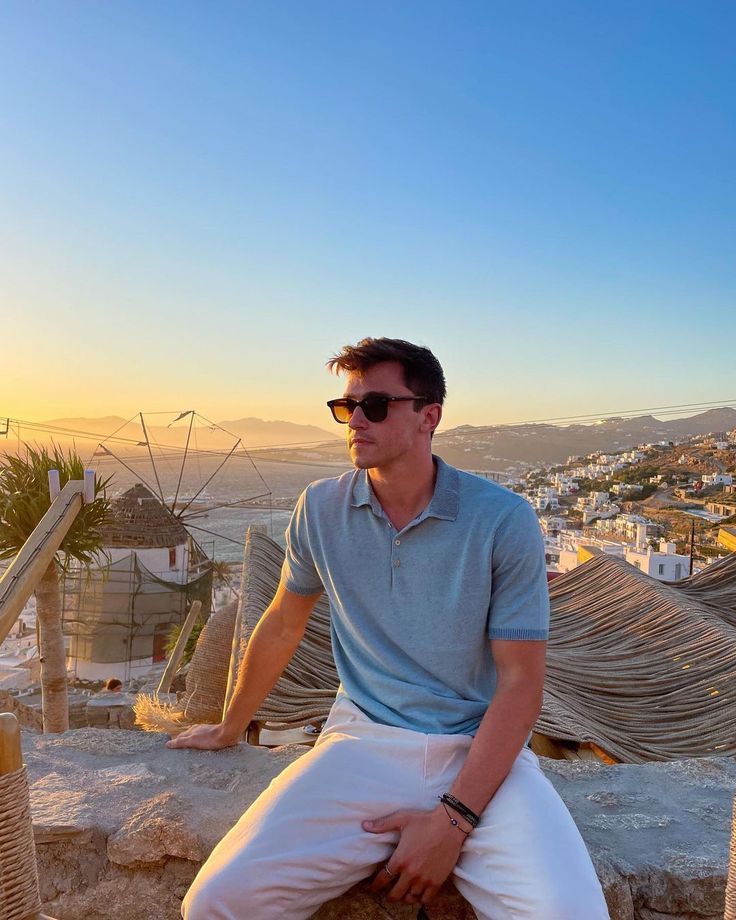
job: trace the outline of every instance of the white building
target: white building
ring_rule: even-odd
[[[641,492],[643,488],[642,484],[630,483],[615,483],[612,487],[612,492],[621,496],[637,494]]]
[[[611,503],[606,503],[598,506],[587,505],[582,508],[583,518],[583,525],[586,526],[596,519],[603,520],[613,518],[619,514],[621,509],[618,505]]]
[[[614,533],[632,542],[637,546],[644,546],[649,539],[661,533],[660,526],[642,516],[633,514],[618,514],[617,516],[607,519],[602,517],[594,523],[595,529],[603,533]]]
[[[625,552],[625,560],[646,574],[660,581],[674,581],[687,577],[690,573],[690,556],[677,554],[673,543],[661,539],[658,552],[650,546],[638,548],[627,548]]]
[[[540,525],[542,530],[545,535],[553,535],[564,529],[567,523],[565,518],[553,515],[545,518],[540,518]]]
[[[714,473],[716,474],[702,474],[701,479],[703,486],[720,485],[733,485],[733,476],[730,474]]]

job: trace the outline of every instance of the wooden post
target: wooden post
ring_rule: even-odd
[[[193,628],[195,622],[201,610],[202,604],[200,600],[194,600],[191,606],[178,638],[174,649],[168,661],[161,679],[158,689],[158,694],[164,694],[168,693],[174,676],[182,659],[186,645]]]
[[[48,470],[49,493],[52,502],[57,498],[61,491],[59,470]]]
[[[85,504],[92,504],[95,500],[95,471],[91,469],[85,469],[84,474],[84,485],[83,498]]]
[[[249,745],[258,746],[260,745],[260,737],[263,723],[252,719],[247,728],[245,734],[245,740]]]
[[[22,757],[20,739],[20,727],[16,716],[11,713],[1,713],[0,718],[0,775],[5,775],[14,772],[22,767]]]
[[[242,594],[237,608],[232,641],[227,683],[223,709],[223,719],[236,688],[240,660],[241,634],[243,626],[243,608],[246,600]],[[250,563],[251,545],[251,527],[248,527],[246,533],[243,568],[243,584],[245,584],[245,578],[246,566]]]
[[[82,506],[83,481],[69,480],[32,533],[0,580],[0,643],[4,640],[60,547]]]

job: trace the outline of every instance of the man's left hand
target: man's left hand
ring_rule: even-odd
[[[375,820],[362,822],[363,829],[373,833],[399,831],[400,837],[397,847],[385,866],[378,872],[370,888],[375,893],[391,887],[386,900],[394,902],[403,901],[410,904],[428,904],[435,896],[457,863],[465,836],[458,827],[453,826],[443,808],[439,807],[431,812],[401,810]]]

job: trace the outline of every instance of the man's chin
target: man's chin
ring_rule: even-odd
[[[375,458],[371,458],[368,453],[352,447],[350,451],[351,460],[354,466],[358,469],[371,469],[376,465]]]

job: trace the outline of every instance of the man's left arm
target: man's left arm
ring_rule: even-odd
[[[477,814],[482,812],[510,771],[538,717],[541,707],[546,641],[493,640],[491,646],[497,674],[496,690],[483,718],[460,772],[448,792]],[[399,830],[400,840],[387,866],[378,873],[371,887],[376,891],[392,886],[387,900],[428,904],[455,867],[467,832],[472,830],[471,826],[453,811],[448,814],[439,802],[432,812],[400,811],[363,825],[364,829],[376,833]],[[450,816],[458,821],[458,827],[451,823]]]

